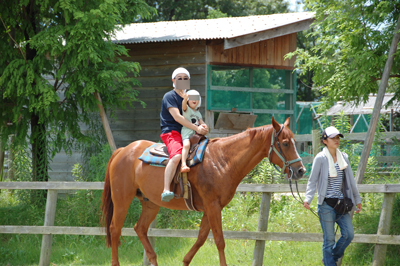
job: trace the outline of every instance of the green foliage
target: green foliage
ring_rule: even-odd
[[[207,19],[211,19],[218,18],[228,17],[228,15],[227,14],[222,12],[218,9],[212,9],[208,11]]]
[[[262,15],[278,13],[285,13],[289,12],[289,3],[284,0],[253,0],[249,1],[239,0],[188,0],[184,1],[168,0],[155,1],[151,0],[146,0],[147,3],[157,9],[157,15],[150,19],[144,19],[144,21],[160,21],[183,20],[198,19],[227,17],[234,17],[254,15]]]
[[[309,37],[316,37],[315,45],[310,51],[301,48],[296,51],[296,65],[299,70],[304,72],[311,71],[313,75],[313,86],[326,96],[322,99],[331,104],[336,101],[343,100],[348,101],[353,100],[357,103],[363,100],[367,101],[369,93],[376,93],[378,89],[378,82],[381,78],[400,11],[400,1],[368,1],[362,0],[350,1],[342,0],[338,1],[308,0],[305,6],[315,12],[316,19],[313,30],[309,32]],[[399,66],[400,62],[395,60],[390,76],[396,80],[399,76]],[[400,97],[400,90],[396,87],[396,98]],[[399,56],[398,50],[395,56]]]
[[[279,183],[279,178],[280,172],[277,171],[267,158],[264,158],[256,167],[251,170],[249,174],[244,178],[242,182],[245,183],[267,184],[272,184],[277,182],[278,181]]]
[[[110,148],[108,144],[102,146],[102,148],[99,153],[96,153],[89,157],[83,157],[84,161],[83,165],[78,163],[73,166],[72,174],[75,178],[76,181],[87,182],[94,182],[96,181],[103,182],[106,174],[107,165],[112,153]]]
[[[71,152],[74,142],[90,142],[90,135],[81,131],[81,124],[89,125],[94,122],[90,115],[96,110],[98,102],[93,95],[96,92],[100,93],[104,107],[111,113],[118,108],[123,109],[134,101],[139,101],[138,94],[132,87],[140,85],[135,78],[140,69],[139,63],[121,60],[119,56],[128,56],[126,47],[112,43],[112,39],[119,28],[140,18],[147,18],[156,12],[141,0],[59,1],[50,0],[26,1],[15,1],[5,0],[1,2],[0,17],[2,21],[0,28],[0,116],[1,140],[4,144],[7,136],[17,131],[14,146],[32,144],[33,178],[37,180],[47,180],[47,162],[58,152],[63,149],[68,153]],[[10,126],[4,126],[11,121]],[[33,134],[28,134],[30,129]]]

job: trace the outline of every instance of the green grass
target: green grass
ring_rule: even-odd
[[[106,248],[104,237],[96,236],[82,236],[54,235],[53,239],[51,257],[51,265],[110,265],[111,250]],[[290,196],[272,197],[268,228],[268,232],[282,232],[321,233],[321,229],[318,219],[309,211],[304,208]],[[322,242],[265,241],[264,265],[321,265],[322,251]],[[55,224],[61,226],[98,226],[99,191],[93,192],[81,191],[73,196],[58,200]],[[1,234],[0,239],[0,265],[37,265],[40,257],[41,235],[27,235]],[[222,212],[224,230],[245,231],[257,231],[258,211],[261,198],[261,193],[237,193],[233,200]],[[43,225],[44,207],[38,207],[33,204],[24,204],[18,198],[19,192],[10,193],[7,189],[0,192],[0,225]],[[183,258],[195,241],[193,238],[161,238],[156,238],[155,248],[158,258],[159,265],[181,265]],[[363,194],[363,212],[354,215],[353,223],[356,233],[369,234],[376,234],[382,200],[382,194],[370,194]],[[157,228],[198,229],[202,213],[161,209],[157,217]],[[249,240],[226,240],[225,252],[228,265],[251,265],[253,256],[255,241]],[[121,265],[142,265],[143,257],[143,248],[137,237],[124,237],[119,252]],[[373,244],[360,244],[352,243],[346,251],[343,265],[371,265],[374,248]],[[191,265],[219,265],[218,253],[212,238],[208,240],[195,256]],[[385,265],[399,265],[400,246],[391,244],[388,248]],[[136,221],[141,208],[138,201],[134,199],[125,222],[125,227],[132,227]],[[390,234],[400,234],[400,197],[397,196]],[[316,199],[311,206],[316,210]]]

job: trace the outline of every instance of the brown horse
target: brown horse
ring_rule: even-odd
[[[183,265],[188,265],[198,250],[205,242],[211,229],[219,253],[220,265],[226,265],[225,252],[224,254],[225,243],[222,229],[221,210],[231,201],[240,182],[263,158],[269,157],[270,162],[284,168],[286,173],[294,180],[298,180],[303,176],[305,169],[296,150],[294,136],[288,127],[290,121],[289,117],[282,126],[272,118],[272,125],[248,129],[241,133],[223,138],[211,139],[206,149],[203,162],[191,168],[188,177],[192,187],[195,207],[204,213],[202,218],[198,237],[196,242],[183,259]],[[102,200],[102,220],[105,226],[107,234],[107,245],[112,247],[111,265],[119,265],[118,254],[121,232],[128,209],[135,196],[139,199],[142,205],[142,212],[134,228],[146,252],[148,259],[152,265],[157,265],[157,257],[149,241],[147,234],[149,226],[156,216],[160,207],[178,210],[188,210],[183,199],[173,199],[169,202],[161,201],[164,179],[164,168],[151,166],[138,159],[145,149],[154,143],[140,139],[123,148],[120,148],[114,152],[108,163]],[[272,140],[276,149],[270,150]],[[143,196],[150,200],[143,201]],[[282,159],[286,161],[286,168]]]

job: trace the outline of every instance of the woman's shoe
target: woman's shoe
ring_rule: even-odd
[[[190,168],[187,166],[182,166],[181,168],[181,172],[184,173],[190,172]]]
[[[165,202],[169,202],[173,197],[174,199],[174,193],[170,191],[166,191],[162,193],[161,196],[161,200]]]

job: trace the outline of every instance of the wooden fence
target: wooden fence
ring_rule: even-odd
[[[48,190],[44,224],[43,226],[24,226],[0,225],[0,234],[43,234],[40,260],[39,265],[46,266],[50,265],[50,259],[52,239],[52,235],[105,235],[105,228],[93,227],[76,227],[54,226],[54,223],[58,192],[65,190],[103,190],[104,182],[0,182],[0,189],[43,189]],[[260,185],[256,184],[240,184],[236,192],[257,192],[262,193],[257,231],[251,232],[224,231],[224,237],[227,239],[243,239],[256,241],[253,257],[253,266],[263,265],[265,241],[289,241],[322,242],[322,233],[293,233],[267,232],[270,204],[272,193],[287,193],[291,191],[287,184]],[[353,241],[355,243],[369,243],[376,244],[373,260],[373,266],[384,265],[387,245],[400,245],[400,235],[389,235],[389,231],[391,222],[394,202],[396,194],[400,192],[400,184],[383,184],[381,185],[358,185],[359,191],[365,193],[384,193],[384,196],[378,229],[376,234],[356,234]],[[149,237],[166,237],[197,238],[198,234],[198,230],[160,229],[150,228],[148,233]],[[137,236],[133,228],[122,228],[122,236]],[[305,192],[306,185],[303,184],[299,185],[299,192]],[[208,237],[212,238],[211,231]]]

